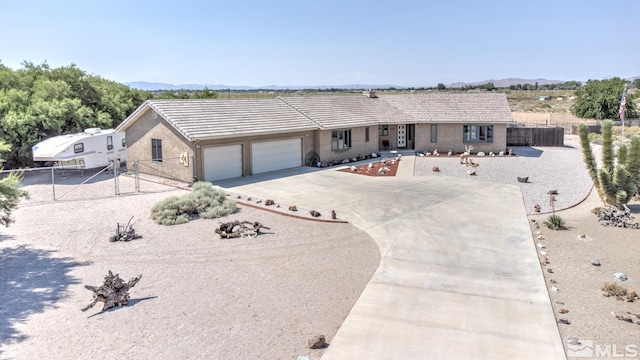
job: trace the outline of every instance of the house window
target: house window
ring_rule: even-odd
[[[112,150],[113,148],[113,140],[112,136],[108,136],[107,139],[107,150]]]
[[[162,140],[158,139],[152,139],[152,161],[157,162],[162,162]]]
[[[463,142],[468,143],[493,143],[493,125],[463,125]]]
[[[123,148],[126,147],[126,138],[122,138],[122,146]]]
[[[430,130],[430,142],[435,143],[437,142],[437,126],[436,124],[432,124]]]
[[[351,148],[351,130],[339,130],[335,131],[332,131],[332,137],[331,146],[332,150],[345,150]]]
[[[379,125],[378,128],[379,136],[388,136],[388,125]]]
[[[367,127],[365,129],[365,142],[369,142],[370,140],[370,129],[371,128]]]
[[[82,143],[76,143],[78,144],[74,144],[74,153],[80,153],[84,152],[84,144]]]

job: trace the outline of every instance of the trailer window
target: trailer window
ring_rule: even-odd
[[[122,138],[122,146],[123,148],[126,147],[126,138]]]
[[[113,140],[112,136],[108,136],[107,139],[107,150],[112,150],[113,148]]]
[[[160,139],[152,139],[152,161],[157,162],[162,162],[162,140]]]
[[[82,143],[76,143],[78,144],[74,144],[74,153],[80,153],[84,152],[84,144]]]

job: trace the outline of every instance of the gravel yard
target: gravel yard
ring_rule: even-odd
[[[540,205],[541,213],[548,213],[552,211],[548,190],[557,190],[555,206],[556,210],[568,208],[584,200],[592,187],[592,182],[583,162],[578,135],[565,135],[565,147],[513,147],[516,156],[472,157],[479,166],[475,167],[468,167],[460,164],[458,156],[447,157],[446,153],[438,157],[429,156],[421,157],[416,157],[414,176],[449,176],[482,181],[517,185],[521,188],[525,208],[528,214],[535,214],[534,208],[536,204]],[[521,183],[517,181],[517,177],[529,177],[529,183]],[[477,175],[471,176],[466,172],[471,169],[475,170]],[[441,172],[436,172],[432,170],[437,165]]]

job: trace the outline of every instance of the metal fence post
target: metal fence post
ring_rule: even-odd
[[[139,164],[138,160],[135,160],[134,163],[134,172],[135,186],[136,192],[140,192],[139,175]]]
[[[57,200],[56,199],[55,192],[55,183],[54,166],[53,168],[52,166],[51,171],[52,187],[53,201]]]
[[[119,195],[119,186],[118,173],[119,163],[119,159],[115,158],[113,163],[114,169],[114,181],[115,191],[115,195]]]

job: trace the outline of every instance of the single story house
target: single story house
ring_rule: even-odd
[[[499,152],[506,149],[506,128],[513,120],[506,95],[499,93],[428,93],[381,95],[366,91],[364,96],[343,96],[280,97],[273,99],[257,99],[149,100],[145,102],[121,123],[115,130],[126,134],[128,163],[137,163],[140,172],[186,181],[202,180],[212,181],[301,166],[316,155],[323,161],[330,162],[388,150],[439,151],[465,152],[465,146],[473,145],[473,152]]]

